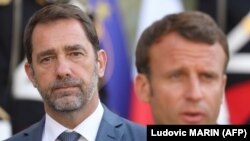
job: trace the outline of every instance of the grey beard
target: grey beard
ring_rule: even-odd
[[[93,72],[90,84],[88,85],[84,85],[83,81],[77,78],[65,78],[57,80],[50,85],[48,90],[46,92],[40,89],[39,84],[37,87],[41,95],[46,103],[52,110],[63,114],[67,114],[71,112],[75,112],[78,111],[84,107],[92,98],[94,94],[95,90],[97,90],[98,80],[97,66],[95,66],[94,72]],[[80,89],[76,92],[65,92],[58,94],[53,97],[53,89],[59,88],[63,86],[73,86],[78,88]],[[65,96],[70,96],[68,95],[74,96],[74,100],[72,101],[66,101],[62,99]]]

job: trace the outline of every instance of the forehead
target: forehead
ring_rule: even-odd
[[[58,46],[62,46],[76,44],[90,44],[90,43],[80,22],[74,19],[58,19],[60,20],[53,21],[46,23],[40,23],[36,25],[33,32],[32,39],[33,51],[34,51],[39,48],[40,49],[44,49]]]
[[[221,45],[218,43],[216,43],[212,45],[206,43],[189,41],[178,34],[173,32],[168,34],[163,37],[156,43],[152,45],[149,52],[150,64],[152,65],[157,64],[155,65],[171,64],[171,66],[178,65],[183,64],[181,65],[199,64],[205,67],[208,65],[212,67],[212,66],[224,69],[225,59],[226,61],[226,56]]]
[[[66,34],[70,35],[81,34],[85,34],[85,33],[84,29],[79,21],[75,19],[70,18],[68,19],[60,19],[52,21],[51,21],[44,23],[38,23],[34,28],[32,35],[32,39],[38,36],[47,37],[47,36],[58,35],[54,37]],[[49,33],[51,34],[48,34]],[[60,33],[62,34],[59,34]]]

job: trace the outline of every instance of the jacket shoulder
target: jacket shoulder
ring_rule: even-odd
[[[142,141],[146,141],[146,127],[144,126],[129,120],[117,115],[104,106],[104,114],[100,127],[102,131],[102,133],[107,133],[106,129],[109,129],[109,133],[108,134],[112,135],[118,139],[122,139],[119,141],[135,141],[139,140]],[[105,129],[105,131],[103,131],[104,129]],[[114,132],[111,132],[112,131]]]
[[[124,125],[123,128],[126,128],[123,130],[127,131],[127,135],[128,133],[131,138],[131,140],[135,140],[146,141],[146,127],[133,122],[126,119],[123,119],[124,123],[123,121]]]
[[[44,119],[42,119],[42,120],[32,125],[26,129],[23,130],[9,138],[4,141],[32,141],[34,140],[41,139],[44,125]]]

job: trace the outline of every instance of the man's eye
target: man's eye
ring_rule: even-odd
[[[40,62],[44,64],[47,64],[51,62],[53,58],[51,57],[46,57],[42,59],[41,60]]]
[[[179,73],[174,73],[170,75],[170,79],[174,80],[178,80],[181,79],[182,75]]]
[[[210,74],[203,74],[202,77],[203,79],[208,80],[215,78],[214,77],[214,75]]]
[[[84,55],[80,52],[73,52],[69,54],[72,56],[77,56],[75,57],[79,56]]]

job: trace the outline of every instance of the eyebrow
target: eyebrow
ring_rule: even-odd
[[[177,67],[175,68],[174,68],[168,72],[168,74],[179,73],[186,73],[184,72],[188,70],[184,67]]]
[[[50,49],[43,51],[39,53],[38,54],[36,60],[37,58],[37,62],[38,61],[45,56],[49,56],[50,55],[55,54],[55,50],[53,49]]]
[[[69,51],[73,51],[82,50],[84,53],[88,53],[87,52],[84,46],[77,44],[73,45],[68,45],[64,47],[64,51],[68,52]],[[40,58],[42,58],[42,57],[51,55],[56,54],[56,53],[55,49],[50,49],[43,51],[39,53],[38,52],[37,59],[39,62]]]
[[[68,45],[64,47],[64,51],[67,52],[81,50],[85,53],[87,53],[87,51],[82,45],[76,44],[74,45]],[[55,55],[56,54],[56,50],[52,48],[53,49],[50,49],[43,51],[39,53],[38,54],[36,60],[37,58],[37,62],[38,61],[45,56]]]
[[[189,71],[184,67],[179,67],[181,68],[176,68],[172,70],[170,70],[168,74],[179,73],[186,73],[186,71]],[[199,74],[205,74],[203,73],[210,74],[215,76],[218,74],[216,72],[210,69],[207,69],[199,71]]]
[[[85,52],[83,53],[87,53],[86,48],[83,46],[79,44],[76,44],[72,45],[68,45],[64,47],[64,49],[66,52],[68,51],[72,51],[81,50]]]

